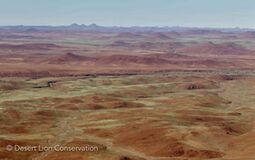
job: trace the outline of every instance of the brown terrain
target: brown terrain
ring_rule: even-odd
[[[65,31],[32,29],[28,30],[10,29],[0,29],[0,160],[209,160],[255,160],[255,151],[255,41],[253,32],[232,33],[194,30],[183,32],[105,32],[70,30]],[[89,146],[96,147],[97,151],[73,152],[60,152],[51,150],[43,151],[9,151],[5,149],[7,145],[16,146],[42,146],[53,147],[57,145],[65,147],[80,147]]]

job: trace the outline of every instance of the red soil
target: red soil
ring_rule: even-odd
[[[48,50],[56,48],[60,48],[61,47],[55,44],[47,43],[30,43],[28,44],[19,44],[21,45],[14,44],[16,45],[12,44],[0,44],[0,49],[3,50]]]
[[[204,54],[221,55],[240,55],[247,54],[251,53],[251,51],[245,48],[234,43],[227,43],[217,44],[210,42],[206,43],[200,44],[194,46],[188,47],[183,48],[178,51],[180,51],[184,53],[195,53]]]

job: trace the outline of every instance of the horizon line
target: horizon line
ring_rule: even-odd
[[[81,23],[83,24],[75,23],[71,23],[69,24],[32,24],[22,24],[4,25],[0,25],[0,28],[5,27],[68,27],[72,26],[83,27],[89,27],[93,26],[97,27],[114,28],[114,27],[119,28],[136,28],[134,27],[141,28],[181,28],[198,29],[230,29],[251,30],[255,30],[255,27],[237,27],[239,26],[231,27],[225,27],[201,26],[186,26],[178,25],[166,26],[148,25],[133,25],[129,26],[119,25],[99,25],[95,23],[87,24]]]

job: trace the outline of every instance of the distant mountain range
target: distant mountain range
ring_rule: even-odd
[[[189,27],[181,27],[177,26],[171,27],[163,27],[151,26],[153,27],[147,26],[143,27],[139,26],[128,27],[114,26],[100,26],[96,24],[92,24],[88,25],[82,24],[80,25],[75,23],[70,25],[54,26],[49,25],[35,26],[18,25],[14,26],[1,26],[0,29],[12,29],[25,31],[29,31],[46,30],[44,31],[51,30],[66,30],[89,31],[110,32],[151,32],[149,31],[158,32],[178,32],[195,31],[199,31],[203,32],[206,31],[227,32],[240,32],[255,31],[255,29],[247,28],[209,28]]]

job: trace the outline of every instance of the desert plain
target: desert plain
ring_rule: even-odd
[[[34,27],[29,29],[17,28],[0,28],[0,160],[7,160],[209,160],[255,160],[255,32],[229,32],[196,29],[179,32],[175,31],[162,32],[156,31],[110,31],[67,29],[43,29]],[[97,151],[73,152],[60,152],[52,150],[44,151],[22,151],[8,150],[6,146],[43,146],[52,147],[57,145],[73,147],[92,146],[97,147]]]

